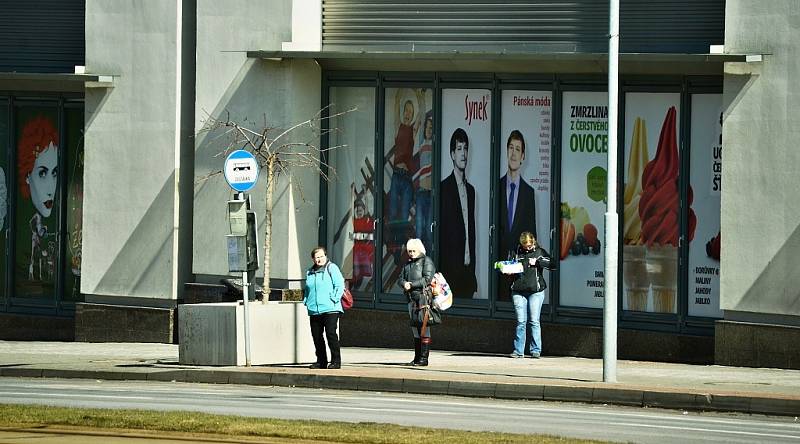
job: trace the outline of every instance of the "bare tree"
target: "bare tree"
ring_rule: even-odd
[[[293,170],[301,168],[306,169],[311,168],[317,171],[324,180],[328,181],[335,176],[335,168],[327,162],[327,152],[347,146],[339,145],[321,148],[317,142],[324,136],[340,131],[329,124],[337,118],[357,110],[356,108],[330,113],[331,105],[316,112],[313,117],[285,128],[279,128],[270,126],[265,115],[262,122],[256,123],[245,118],[239,120],[231,118],[230,113],[225,111],[225,118],[208,117],[201,131],[216,133],[217,137],[225,139],[224,149],[214,157],[223,157],[235,150],[243,149],[253,153],[261,170],[266,172],[266,196],[264,252],[263,264],[264,278],[263,286],[267,292],[270,287],[270,266],[273,200],[275,181],[281,174],[292,178]],[[221,168],[197,179],[201,181],[223,173]],[[303,140],[290,140],[302,132]],[[302,184],[298,188],[302,199]]]

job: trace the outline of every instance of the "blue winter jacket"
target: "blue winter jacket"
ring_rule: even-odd
[[[344,278],[338,266],[332,262],[328,262],[325,266],[318,268],[312,267],[306,271],[306,282],[303,301],[307,309],[309,315],[318,315],[326,313],[337,312],[343,313],[343,309],[341,305],[341,299],[344,289]]]

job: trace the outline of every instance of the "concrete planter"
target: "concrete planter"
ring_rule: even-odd
[[[196,365],[242,366],[246,364],[244,336],[244,305],[240,302],[224,303],[190,304],[178,306],[179,340],[179,364]],[[315,361],[314,348],[310,332],[309,318],[305,307],[302,303],[270,301],[263,303],[253,301],[249,304],[251,365],[311,363]]]

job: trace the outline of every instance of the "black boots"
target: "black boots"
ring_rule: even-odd
[[[408,365],[413,366],[417,365],[420,358],[421,344],[421,342],[419,338],[414,338],[414,358],[410,363],[409,361]]]
[[[414,342],[415,351],[414,360],[407,364],[413,366],[428,366],[428,359],[430,350],[431,338],[427,337],[427,338],[414,338],[415,344]]]
[[[415,365],[418,366],[428,366],[428,362],[429,354],[430,350],[431,338],[427,337],[421,339],[420,344],[420,356]]]

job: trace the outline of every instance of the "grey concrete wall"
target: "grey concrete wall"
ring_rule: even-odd
[[[716,323],[715,328],[715,364],[719,365],[800,369],[800,349],[796,346],[800,338],[800,328],[788,326],[767,325],[723,320]]]
[[[84,179],[82,292],[89,295],[124,296],[145,299],[174,299],[177,286],[173,279],[173,225],[176,202],[176,112],[178,36],[176,23],[179,14],[175,2],[143,1],[87,0],[86,5],[86,72],[118,75],[112,89],[86,89],[85,170]]]
[[[727,311],[800,316],[800,276],[797,253],[800,249],[800,205],[797,200],[800,181],[797,169],[800,164],[800,90],[796,81],[800,76],[800,2],[793,0],[727,0],[725,50],[730,53],[766,54],[762,63],[727,63],[725,69],[724,90],[725,112],[723,128],[723,189],[721,207],[722,250],[721,265],[721,308]]]
[[[216,133],[201,131],[210,116],[217,118],[230,114],[231,118],[241,121],[247,119],[256,127],[284,128],[313,116],[320,109],[320,70],[314,61],[267,61],[247,59],[245,50],[279,50],[282,42],[291,40],[290,18],[292,2],[284,1],[266,3],[240,0],[226,2],[222,9],[216,1],[200,0],[198,6],[197,83],[195,177],[193,272],[203,281],[203,276],[228,275],[225,237],[227,233],[226,204],[232,193],[221,174],[204,181],[199,179],[223,168],[224,156],[216,156],[224,150],[228,139]],[[292,169],[292,182],[286,176],[280,179],[276,187],[273,219],[273,246],[271,278],[283,280],[298,280],[310,261],[307,254],[317,241],[317,218],[319,211],[319,178],[313,169]],[[262,172],[259,183],[251,193],[254,208],[259,218],[259,242],[264,241],[265,176]],[[287,141],[307,140],[311,135],[306,131],[300,131]],[[258,276],[263,276],[263,270],[258,270]]]

